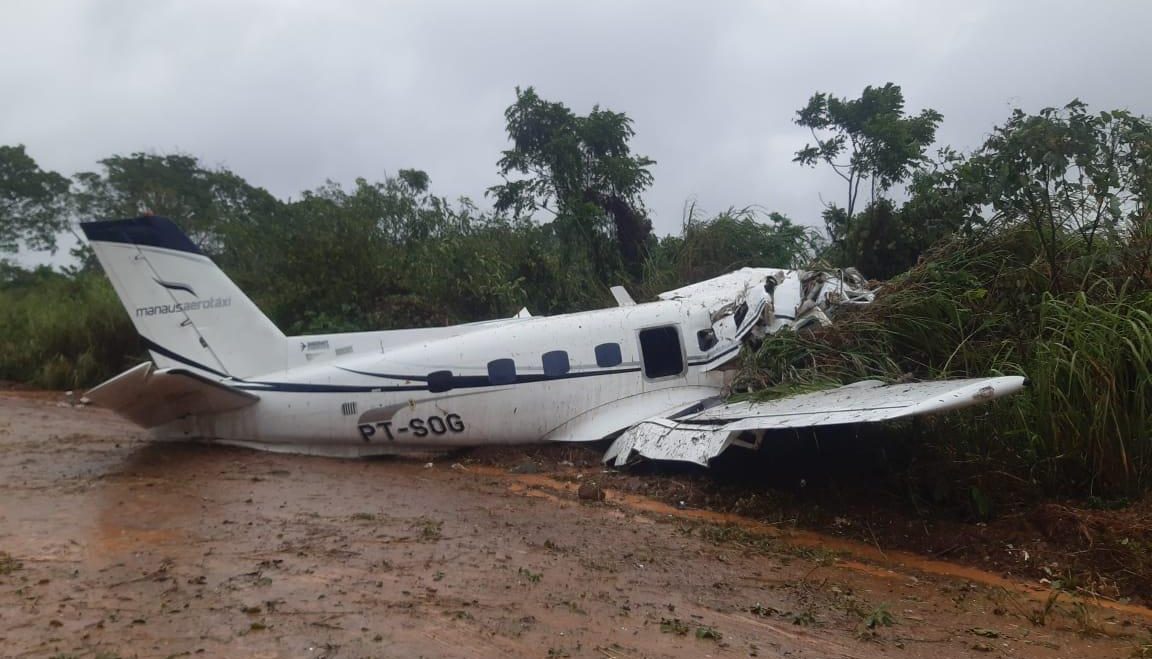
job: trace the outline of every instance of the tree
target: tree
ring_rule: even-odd
[[[794,161],[810,167],[822,162],[829,165],[847,185],[847,203],[845,209],[829,203],[823,215],[828,236],[834,247],[843,241],[855,216],[862,184],[869,180],[871,202],[894,185],[903,182],[925,159],[925,149],[935,141],[935,131],[943,116],[935,110],[926,109],[914,116],[906,116],[904,98],[900,86],[888,82],[882,87],[867,86],[859,99],[843,99],[821,92],[812,96],[805,107],[797,111],[796,124],[809,128],[815,142],[796,152]]]
[[[764,212],[757,207],[731,208],[711,218],[697,217],[694,206],[689,211],[681,236],[661,243],[663,249],[674,246],[675,271],[679,276],[679,286],[718,276],[743,267],[801,267],[812,258],[817,234],[812,230],[792,222],[788,217],[776,212]]]
[[[1062,235],[1076,235],[1089,253],[1101,235],[1114,236],[1122,227],[1143,228],[1149,223],[1152,198],[1152,122],[1123,110],[1093,113],[1078,99],[1060,108],[1046,108],[1031,116],[1017,109],[1003,126],[998,127],[966,166],[986,184],[987,200],[1000,218],[1029,223],[1044,248],[1054,282],[1058,278]]]
[[[891,199],[879,198],[867,205],[863,211],[857,214],[844,237],[842,252],[846,260],[871,277],[887,279],[903,272],[915,264],[923,250],[944,235],[929,230],[930,224],[916,221],[906,210],[906,206],[898,209]]]
[[[498,163],[504,183],[489,189],[498,212],[512,211],[516,216],[531,215],[542,210],[552,214],[559,230],[589,253],[599,273],[608,274],[609,259],[600,247],[600,238],[605,237],[615,241],[620,259],[635,275],[642,261],[651,226],[640,196],[652,183],[651,167],[655,161],[631,153],[629,141],[634,135],[631,120],[625,115],[596,107],[586,116],[578,116],[563,104],[542,100],[530,86],[527,90],[516,89],[517,101],[506,110],[507,132],[514,147],[505,151]]]
[[[956,228],[972,229],[987,225],[1023,225],[1029,227],[1040,246],[1053,285],[1058,282],[1073,252],[1092,257],[1100,242],[1128,245],[1123,251],[1136,259],[1132,269],[1138,278],[1148,270],[1152,242],[1152,122],[1123,110],[1091,112],[1083,102],[1075,100],[1060,108],[1045,108],[1033,115],[1016,108],[1004,124],[995,128],[984,144],[967,158],[945,149],[936,170],[917,173],[910,187],[912,195],[903,211]]]
[[[267,308],[274,319],[293,332],[368,330],[424,326],[485,319],[517,311],[524,297],[514,265],[517,242],[514,228],[480,214],[467,198],[454,203],[429,192],[429,176],[420,170],[405,169],[379,183],[360,178],[351,189],[332,182],[304,193],[273,220],[238,230],[232,225],[224,235],[229,253],[243,254],[230,273]]]
[[[366,181],[358,180],[356,191],[349,193],[333,182],[303,193],[300,199],[291,203],[273,220],[242,227],[227,234],[228,250],[238,256],[233,272],[238,284],[268,309],[270,316],[290,332],[369,330],[368,319],[377,300],[387,293],[394,280],[403,270],[401,255],[381,229],[379,216],[369,211],[359,192],[373,190]]]
[[[35,249],[55,249],[57,235],[67,227],[66,206],[69,180],[57,173],[43,170],[26,152],[24,145],[0,146],[0,252],[14,252],[22,242]]]
[[[339,190],[344,202],[350,209],[364,215],[373,222],[383,238],[392,243],[413,248],[428,240],[440,237],[464,227],[474,214],[471,200],[461,199],[455,208],[447,198],[436,196],[429,191],[430,178],[425,171],[414,169],[400,169],[395,177],[389,177],[381,182],[370,182],[362,178],[356,179],[356,188],[348,193]]]
[[[100,161],[103,172],[83,172],[75,175],[79,190],[75,196],[78,214],[84,219],[128,218],[148,213],[175,218],[200,248],[215,255],[223,252],[226,243],[221,237],[226,225],[256,222],[282,211],[280,203],[266,190],[252,185],[226,168],[206,168],[196,157],[182,154],[155,154],[135,153],[129,156],[116,155]]]

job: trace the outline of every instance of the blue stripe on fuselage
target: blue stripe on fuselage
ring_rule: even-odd
[[[423,383],[410,385],[356,385],[273,382],[233,379],[227,374],[206,366],[172,351],[146,338],[140,337],[146,348],[186,365],[232,380],[229,384],[236,388],[256,392],[262,391],[288,393],[353,393],[429,391],[428,376],[421,376],[367,372],[337,366],[336,368],[350,373],[372,377]],[[477,375],[469,376],[455,375],[445,379],[446,390],[510,386],[543,382],[641,372],[639,367],[572,372],[559,376],[549,376],[542,374],[518,375],[514,382],[503,384],[492,384],[487,376]],[[703,366],[718,360],[739,349],[740,344],[736,344],[709,359],[688,362],[688,366]]]

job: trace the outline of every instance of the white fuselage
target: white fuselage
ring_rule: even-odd
[[[735,356],[740,345],[732,315],[720,317],[716,334],[729,337],[702,350],[697,332],[713,330],[709,306],[682,300],[663,301],[559,316],[518,318],[443,328],[293,337],[307,364],[264,376],[226,383],[259,395],[259,402],[242,410],[184,418],[156,430],[161,437],[194,437],[263,448],[337,455],[369,455],[493,443],[596,440],[616,433],[648,416],[670,414],[721,393],[725,375],[715,367]]]

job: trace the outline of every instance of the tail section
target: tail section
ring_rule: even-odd
[[[142,217],[134,219],[88,222],[80,225],[157,365],[162,368],[193,368],[202,373],[223,377],[243,378],[284,369],[292,365],[293,353],[285,336],[227,276],[170,220],[158,217]]]

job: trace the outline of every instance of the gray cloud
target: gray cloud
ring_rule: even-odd
[[[470,196],[483,204],[482,190],[498,181],[495,162],[506,145],[502,114],[517,86],[535,85],[543,96],[585,112],[595,104],[628,113],[636,122],[635,150],[659,161],[648,201],[660,233],[678,229],[685,200],[694,199],[710,211],[756,203],[814,225],[818,220],[821,198],[840,199],[838,178],[791,163],[792,154],[809,136],[791,122],[795,111],[816,90],[856,96],[865,85],[893,81],[903,85],[911,111],[933,106],[945,115],[940,142],[971,149],[1016,105],[1033,110],[1079,97],[1099,108],[1125,107],[1146,114],[1152,106],[1152,89],[1143,84],[1152,49],[1145,34],[1152,23],[1152,3],[1117,0],[1099,3],[983,0],[955,3],[910,0],[717,2],[412,2],[236,0],[215,1],[8,0],[0,10],[0,144],[25,143],[42,165],[68,174],[96,167],[96,159],[115,153],[181,150],[226,167],[285,198],[330,179],[380,178],[405,166],[426,169],[438,194]]]

